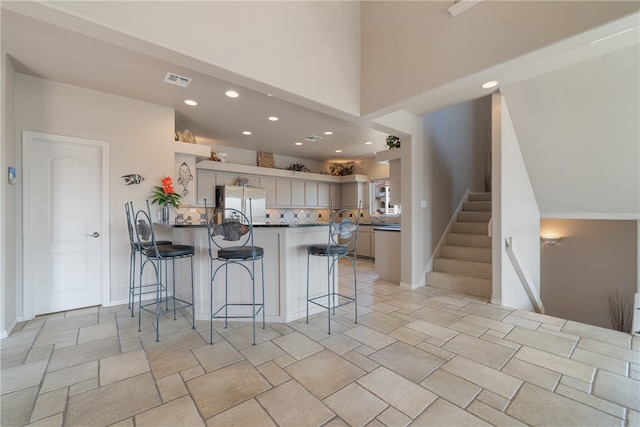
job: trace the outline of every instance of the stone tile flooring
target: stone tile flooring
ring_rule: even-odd
[[[432,288],[409,290],[378,280],[370,262],[358,262],[359,324],[353,323],[353,304],[332,318],[332,336],[326,333],[326,314],[313,316],[309,323],[273,324],[258,330],[257,345],[251,346],[251,328],[245,323],[234,323],[227,330],[217,325],[214,345],[207,344],[208,322],[198,322],[194,331],[188,321],[188,314],[177,320],[163,319],[161,342],[155,343],[154,318],[144,314],[142,332],[137,332],[137,318],[132,318],[126,306],[89,308],[44,316],[19,324],[8,338],[1,340],[1,426],[201,426],[227,425],[244,426],[354,426],[457,425],[640,426],[640,340],[629,335],[548,316],[491,305],[486,300]],[[348,284],[350,268],[340,268],[341,283]]]

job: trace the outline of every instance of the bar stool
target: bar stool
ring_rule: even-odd
[[[253,333],[253,345],[256,345],[256,317],[262,311],[262,328],[265,329],[265,316],[264,303],[265,299],[264,276],[264,249],[254,245],[253,226],[251,219],[251,199],[248,199],[249,217],[237,209],[227,208],[222,210],[224,220],[222,224],[213,224],[214,214],[207,221],[211,278],[210,287],[210,344],[213,344],[213,323],[216,318],[225,320],[225,328],[228,328],[228,319],[252,319]],[[235,298],[231,303],[229,296],[229,268],[232,264],[239,266],[247,272],[251,281],[251,302],[242,301]],[[214,312],[214,283],[216,275],[223,267],[225,271],[224,304]],[[260,261],[262,302],[256,302],[256,288],[255,265],[258,260]],[[239,294],[239,279],[234,287]],[[225,242],[236,242],[234,247]],[[206,199],[204,209],[208,212]],[[215,262],[220,262],[219,266],[215,268]],[[246,310],[250,307],[251,311]]]
[[[151,220],[150,206],[147,199],[147,209],[137,211],[134,217],[134,229],[140,246],[141,260],[139,280],[141,285],[145,268],[150,268],[155,276],[155,283],[146,286],[155,287],[156,297],[154,301],[143,304],[140,296],[138,311],[139,315],[139,332],[141,328],[141,314],[142,310],[156,315],[156,342],[159,341],[159,328],[160,314],[163,313],[162,306],[163,301],[168,305],[166,311],[172,310],[175,321],[177,310],[191,307],[192,317],[192,328],[195,328],[194,285],[194,268],[193,257],[195,253],[195,246],[174,244],[166,245],[160,245],[156,239],[153,224]],[[176,291],[175,262],[181,259],[190,259],[191,291],[191,300],[187,301],[178,297]],[[168,283],[167,265],[170,260],[172,265],[172,295],[173,307],[169,309]],[[162,272],[162,265],[163,261],[165,269],[164,278]],[[164,290],[165,298],[161,298]]]
[[[125,208],[130,246],[130,257],[129,280],[129,293],[128,306],[131,311],[131,316],[134,317],[135,296],[155,292],[155,290],[145,290],[148,288],[153,287],[153,285],[136,285],[136,266],[138,258],[142,262],[141,246],[139,243],[134,231],[133,217],[134,215],[133,202],[129,202],[125,203]],[[172,245],[171,241],[162,240],[157,242],[158,245]],[[150,232],[144,240],[149,244]]]
[[[335,309],[342,306],[353,303],[355,307],[355,321],[357,325],[357,291],[356,258],[358,230],[360,215],[360,202],[357,211],[349,209],[340,209],[331,216],[327,244],[316,244],[307,246],[307,289],[306,324],[309,320],[309,303],[315,304],[327,310],[328,324],[328,334],[331,334],[331,310],[335,316]],[[309,276],[311,256],[327,257],[327,292],[310,298],[310,280]],[[353,297],[342,294],[336,291],[336,277],[338,273],[336,267],[338,260],[347,257],[351,257],[354,278],[353,289]],[[333,211],[333,201],[330,209]]]

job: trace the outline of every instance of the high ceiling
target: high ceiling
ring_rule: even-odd
[[[354,159],[372,156],[375,151],[383,149],[386,134],[364,124],[351,122],[277,98],[182,66],[145,55],[3,9],[2,14],[2,41],[17,72],[173,108],[176,112],[176,131],[189,130],[203,141],[315,160]],[[191,78],[192,82],[185,88],[165,83],[164,78],[168,72]],[[224,95],[231,88],[241,95],[233,100]],[[186,99],[198,100],[196,108],[184,105]],[[304,139],[313,135],[323,137],[319,142],[309,142]],[[276,123],[267,119],[271,116],[279,117]],[[252,136],[243,135],[242,131],[252,131]],[[294,142],[303,142],[303,146],[295,146]],[[325,135],[328,130],[334,134]]]
[[[542,215],[548,217],[635,218],[640,210],[640,157],[638,145],[638,123],[640,96],[638,92],[639,14],[596,29],[484,71],[483,75],[499,79],[508,105]],[[259,85],[238,84],[241,78],[222,79],[193,66],[193,58],[168,60],[160,55],[148,55],[84,35],[7,10],[2,4],[2,43],[17,72],[173,108],[176,113],[176,130],[190,129],[200,142],[225,145],[314,160],[343,160],[364,158],[383,148],[386,134],[375,122],[332,112],[305,101],[291,102],[293,95],[255,90]],[[420,116],[439,109],[487,95],[477,87],[478,76],[469,76],[415,96],[392,108]],[[186,89],[163,81],[168,71],[194,79]],[[233,100],[223,94],[231,88],[241,95]],[[196,99],[200,105],[191,108],[183,103],[184,99]],[[319,142],[307,142],[305,138],[312,135],[323,137]],[[269,116],[280,117],[276,122],[268,121]],[[245,130],[252,131],[252,136],[242,135]],[[603,37],[596,45],[590,42]]]

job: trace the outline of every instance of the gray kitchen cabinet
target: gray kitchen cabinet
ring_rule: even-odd
[[[276,206],[277,201],[276,196],[276,179],[271,177],[264,177],[260,177],[260,187],[265,189],[266,207],[272,207]]]
[[[304,181],[305,197],[305,207],[315,207],[319,206],[318,199],[318,183],[313,181]]]
[[[204,204],[204,200],[206,199],[208,204],[211,205],[215,202],[214,198],[215,198],[216,173],[212,171],[204,170],[198,170],[196,175],[197,193],[197,204]]]
[[[375,247],[376,230],[375,232],[373,225],[370,229],[371,229],[370,236],[370,253],[371,258],[375,259],[376,253],[375,249],[376,245]]]
[[[348,183],[343,183],[341,186],[341,206],[347,208],[358,208],[360,201],[361,203],[360,207],[364,207],[364,203],[363,199],[364,193],[363,189],[365,184],[361,182],[350,182]]]
[[[322,207],[326,207],[330,206],[330,184],[325,182],[317,182],[317,206]]]
[[[235,185],[237,184],[238,174],[233,173],[233,174],[230,173],[218,172],[216,174],[216,186],[225,185]]]
[[[291,185],[292,181],[289,179],[284,179],[276,178],[276,206],[281,207],[290,207],[292,204],[292,200]]]
[[[340,207],[341,205],[341,184],[336,183],[332,183],[330,184],[329,193],[329,202],[326,206],[328,207],[332,205],[333,205],[334,209],[336,207]]]
[[[368,257],[373,257],[373,254],[371,250],[371,243],[372,227],[368,225],[360,225],[358,229],[358,244],[356,252],[357,256]]]
[[[305,182],[301,180],[291,180],[291,206],[297,207],[301,207],[305,206]]]

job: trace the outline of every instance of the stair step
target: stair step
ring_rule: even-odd
[[[488,235],[488,223],[472,222],[455,222],[452,227],[452,232],[455,233],[471,234],[482,235]]]
[[[491,212],[467,212],[463,211],[458,214],[458,221],[463,222],[479,222],[488,223],[491,218]]]
[[[433,270],[440,272],[491,280],[492,276],[492,265],[490,264],[470,261],[463,261],[447,258],[436,258],[434,261]]]
[[[492,250],[489,248],[480,248],[457,246],[445,245],[440,248],[440,256],[443,258],[454,259],[464,261],[470,261],[490,264],[492,260]]]
[[[467,234],[459,233],[449,233],[446,238],[446,244],[450,245],[471,247],[484,248],[491,248],[492,244],[492,239],[490,236],[484,235]]]
[[[426,274],[426,285],[437,288],[450,290],[489,299],[491,298],[492,288],[492,282],[488,280],[456,275],[433,271]]]
[[[490,201],[492,200],[491,195],[491,193],[469,193],[468,201]]]
[[[490,201],[469,201],[463,203],[463,211],[476,211],[491,212],[492,208],[491,210],[492,202]]]

